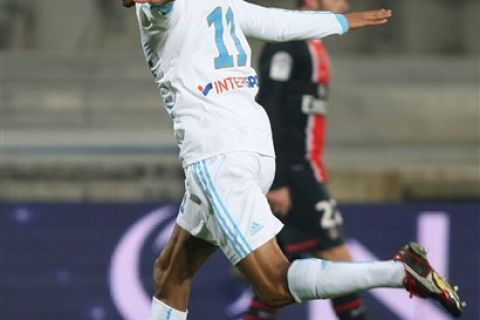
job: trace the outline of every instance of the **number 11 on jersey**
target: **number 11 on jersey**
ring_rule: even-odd
[[[207,20],[209,26],[214,26],[215,30],[215,41],[219,55],[214,60],[215,69],[230,68],[235,66],[233,56],[229,54],[229,51],[224,40],[224,30],[223,11],[221,7],[217,7],[208,15]],[[247,62],[247,56],[245,51],[242,46],[240,41],[236,34],[234,15],[232,9],[229,7],[226,14],[226,25],[230,27],[230,34],[236,47],[237,53],[238,51],[237,60],[238,66],[246,66]]]

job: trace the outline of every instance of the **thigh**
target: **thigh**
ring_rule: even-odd
[[[336,261],[349,261],[353,260],[349,250],[347,246],[344,244],[343,244],[324,250],[320,250],[314,253],[314,256],[321,259]]]

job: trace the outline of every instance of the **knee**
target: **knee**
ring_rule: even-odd
[[[189,286],[193,277],[193,273],[189,270],[188,266],[182,265],[181,264],[173,265],[172,261],[166,256],[166,255],[162,254],[155,260],[154,265],[153,276],[154,280],[155,290],[158,293],[170,290],[171,288]]]
[[[271,308],[277,308],[293,303],[294,301],[289,291],[287,281],[287,274],[286,270],[282,270],[282,271],[270,277],[264,282],[260,285],[256,287],[256,292],[261,301]]]
[[[279,285],[273,286],[256,291],[261,301],[265,303],[269,308],[279,308],[286,305],[293,303],[294,301],[289,292],[285,282],[285,285]]]

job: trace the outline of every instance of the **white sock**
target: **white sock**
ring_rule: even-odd
[[[405,276],[405,271],[403,263],[395,261],[373,262],[335,262],[318,259],[300,259],[294,261],[289,268],[287,277],[289,289],[294,299],[299,303],[309,300],[316,299],[327,299],[345,295],[355,292],[378,287],[402,287]]]
[[[154,297],[152,299],[151,311],[148,320],[187,320],[187,312],[183,312],[175,309],[167,305],[161,301]]]

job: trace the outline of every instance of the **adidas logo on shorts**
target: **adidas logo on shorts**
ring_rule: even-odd
[[[250,232],[249,230],[250,235],[254,235],[255,234],[263,228],[263,225],[260,224],[256,222],[253,222],[250,227]]]

